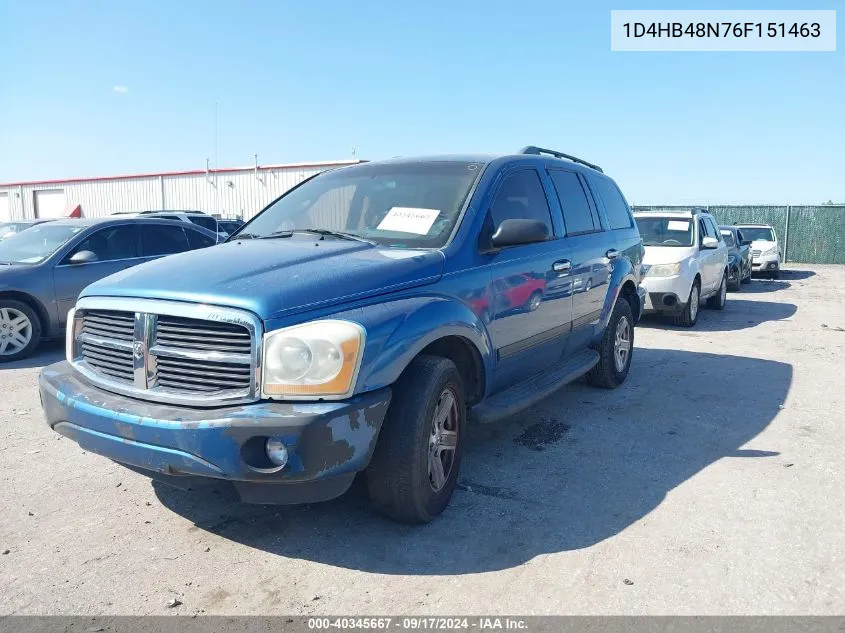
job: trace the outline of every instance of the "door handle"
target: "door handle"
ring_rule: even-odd
[[[619,257],[619,253],[620,252],[615,249],[609,249],[606,253],[606,258],[607,258],[611,260],[617,259]]]
[[[568,260],[559,260],[553,263],[553,272],[564,273],[569,273],[571,270],[571,262]]]

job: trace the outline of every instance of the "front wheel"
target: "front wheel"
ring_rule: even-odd
[[[624,382],[629,372],[634,342],[634,322],[631,307],[623,295],[617,301],[610,319],[597,349],[600,356],[599,363],[588,372],[587,379],[591,385],[609,389],[616,388]]]
[[[735,274],[735,279],[730,285],[730,290],[735,291],[741,291],[742,276],[742,272],[738,269]]]
[[[12,300],[0,300],[0,363],[16,361],[30,356],[39,343],[41,336],[41,326],[40,321],[35,313],[27,304]]]
[[[691,288],[689,296],[684,309],[680,314],[675,315],[673,320],[675,325],[686,327],[692,327],[696,324],[700,305],[700,287],[699,282],[696,278]]]
[[[420,356],[411,363],[394,386],[391,404],[379,436],[372,460],[366,472],[369,495],[374,506],[385,515],[402,522],[415,524],[429,522],[441,513],[449,503],[457,483],[466,413],[464,389],[460,374],[452,361],[437,356]]]

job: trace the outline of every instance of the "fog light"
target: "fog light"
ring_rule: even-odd
[[[266,441],[265,448],[267,456],[271,463],[277,466],[284,467],[288,460],[288,452],[284,444],[278,439],[271,438]]]

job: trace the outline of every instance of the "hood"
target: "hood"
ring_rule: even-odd
[[[133,267],[105,278],[87,287],[81,296],[106,296],[143,298],[202,303],[250,310],[264,320],[324,306],[339,304],[359,297],[370,296],[436,282],[442,274],[444,257],[441,252],[376,247],[365,243],[331,239],[317,240],[295,236],[291,238],[237,241],[168,257]]]
[[[691,256],[695,251],[695,247],[661,246],[645,246],[645,254],[643,260],[644,265],[666,264],[680,262]]]
[[[776,242],[767,240],[753,240],[751,244],[751,249],[757,250],[764,251],[769,249],[776,245]]]

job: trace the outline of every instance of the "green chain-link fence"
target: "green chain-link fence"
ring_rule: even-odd
[[[836,264],[845,264],[845,206],[830,205],[814,206],[788,206],[784,205],[758,206],[718,206],[712,205],[707,208],[716,218],[720,224],[756,223],[769,224],[774,227],[779,239],[783,256],[783,261],[801,263]],[[634,210],[662,209],[667,210],[690,210],[690,206],[635,206]]]

